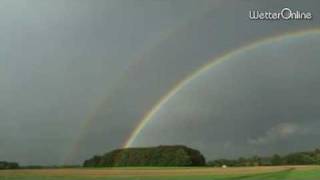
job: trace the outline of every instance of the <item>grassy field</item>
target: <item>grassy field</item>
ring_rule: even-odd
[[[75,180],[216,180],[265,180],[300,180],[316,180],[320,179],[320,166],[280,166],[278,167],[258,167],[224,168],[118,168],[86,169],[53,169],[31,170],[6,170],[0,171],[0,180]]]

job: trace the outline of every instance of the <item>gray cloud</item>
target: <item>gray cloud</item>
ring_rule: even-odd
[[[280,140],[284,140],[288,139],[292,136],[294,136],[306,134],[310,133],[310,129],[308,129],[305,127],[298,125],[294,123],[281,123],[276,125],[267,131],[264,136],[259,137],[251,139],[248,139],[248,143],[252,145],[264,145],[273,143]]]
[[[17,161],[23,164],[61,164],[67,159],[67,163],[79,163],[95,154],[103,153],[121,146],[146,112],[178,82],[212,59],[232,50],[267,37],[299,30],[319,27],[319,1],[315,0],[300,1],[296,0],[290,1],[289,7],[313,11],[315,18],[311,21],[297,21],[283,22],[271,21],[261,22],[248,20],[248,11],[252,9],[277,9],[288,6],[288,1],[220,1],[204,0],[200,1],[188,0],[159,1],[141,0],[128,1],[124,0],[95,1],[85,0],[23,0],[19,1],[1,0],[0,5],[0,121],[0,160]],[[263,137],[267,131],[278,124],[295,119],[293,123],[300,125],[302,121],[314,122],[318,118],[319,96],[314,92],[319,92],[318,38],[314,36],[298,46],[290,46],[291,50],[284,48],[286,55],[278,55],[281,50],[254,55],[253,59],[272,59],[261,64],[254,62],[227,64],[209,73],[207,77],[194,83],[179,96],[173,98],[163,111],[158,113],[156,119],[162,119],[149,125],[144,131],[152,131],[153,135],[137,140],[137,144],[148,145],[150,141],[157,143],[182,143],[201,148],[209,158],[253,153],[250,149],[240,145],[247,142],[248,137]],[[306,139],[299,144],[290,139],[290,147],[276,143],[270,148],[264,147],[255,151],[266,153],[314,147],[316,143]],[[314,139],[315,134],[309,134],[298,138]],[[164,136],[161,129],[166,131],[168,135]],[[159,132],[152,127],[158,125]],[[245,131],[249,126],[252,131]]]

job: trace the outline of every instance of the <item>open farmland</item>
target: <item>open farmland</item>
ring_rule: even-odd
[[[316,166],[279,166],[277,167],[258,167],[224,168],[114,168],[86,169],[78,168],[80,169],[50,169],[28,170],[6,170],[0,171],[0,179],[13,180],[63,180],[67,179],[74,180],[88,180],[92,179],[97,180],[111,180],[115,179],[124,180],[185,180],[183,179],[192,180],[215,180],[213,179],[222,180],[233,180],[237,179],[250,180],[261,180],[265,179],[282,180],[295,180],[299,179],[308,180],[313,180],[320,179],[320,167]]]

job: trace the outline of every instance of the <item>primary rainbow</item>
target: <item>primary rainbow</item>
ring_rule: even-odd
[[[257,41],[245,46],[229,52],[225,53],[218,57],[213,59],[208,63],[202,66],[198,69],[185,78],[174,85],[172,89],[159,100],[142,118],[124,143],[123,148],[131,147],[133,143],[139,134],[142,130],[152,119],[159,110],[174,96],[183,88],[189,84],[193,80],[200,76],[204,72],[210,69],[214,66],[232,57],[239,55],[239,54],[253,49],[258,46],[265,44],[275,43],[284,39],[290,38],[294,38],[312,34],[320,35],[320,29],[309,29],[307,30],[297,31],[278,35],[260,40]]]

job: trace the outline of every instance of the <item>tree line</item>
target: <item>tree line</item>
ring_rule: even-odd
[[[226,166],[234,167],[241,166],[266,166],[287,165],[320,165],[320,149],[317,149],[313,151],[300,152],[292,153],[285,155],[274,154],[274,155],[267,157],[258,156],[254,156],[249,158],[245,158],[241,157],[237,159],[218,159],[213,161],[209,161],[206,165],[211,166],[220,167],[225,165]]]
[[[114,167],[137,166],[207,166],[218,167],[227,166],[231,167],[250,166],[266,166],[289,165],[320,165],[320,149],[316,149],[313,151],[297,152],[284,155],[275,154],[271,156],[254,156],[247,158],[241,157],[237,159],[217,159],[206,163],[204,156],[203,156],[200,151],[184,146],[177,145],[173,146],[164,146],[140,148],[136,148],[118,149],[100,156],[95,156],[83,162],[83,167]],[[14,162],[0,161],[0,170],[9,169],[23,169],[27,168],[30,169],[53,168],[69,168],[80,167],[78,166],[25,166],[21,167],[19,164]]]

